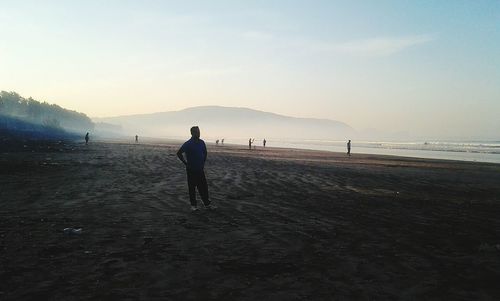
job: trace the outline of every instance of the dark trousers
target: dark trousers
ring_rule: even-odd
[[[196,188],[197,188],[202,200],[204,205],[206,206],[210,204],[208,190],[208,186],[204,171],[203,170],[199,171],[193,171],[187,170],[187,176],[190,202],[192,206],[197,206],[196,195]]]

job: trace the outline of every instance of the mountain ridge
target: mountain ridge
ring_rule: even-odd
[[[124,115],[111,116],[103,117],[92,117],[91,119],[98,122],[106,120],[115,119],[125,118],[142,117],[156,115],[160,115],[174,113],[186,112],[198,109],[210,109],[214,108],[221,109],[232,109],[243,110],[261,113],[275,116],[281,118],[286,118],[304,120],[308,120],[325,121],[339,123],[343,124],[349,127],[351,127],[343,122],[331,119],[326,118],[304,117],[289,116],[287,115],[255,109],[250,108],[246,107],[230,107],[214,105],[208,105],[204,106],[200,106],[190,107],[179,110],[171,111],[167,111],[147,113],[136,114]]]
[[[266,137],[327,138],[333,137],[344,138],[346,134],[351,134],[356,131],[345,123],[330,119],[295,117],[243,107],[213,106],[203,106],[191,107],[176,111],[154,112],[156,113],[125,115],[111,117],[93,118],[94,121],[119,125],[127,132],[139,132],[152,136],[177,136],[179,132],[185,132],[187,127],[198,124],[208,136],[255,136]]]

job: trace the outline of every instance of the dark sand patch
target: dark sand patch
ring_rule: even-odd
[[[45,299],[55,300],[136,299],[330,300],[337,299],[494,299],[500,298],[500,251],[495,249],[500,239],[500,165],[354,154],[351,158],[335,153],[279,149],[251,150],[235,147],[210,147],[206,171],[212,199],[220,206],[216,212],[202,211],[193,215],[189,210],[186,179],[183,167],[174,155],[178,145],[141,145],[94,143],[88,146],[63,144],[33,147],[21,152],[1,152],[0,160],[0,300]],[[65,227],[82,227],[83,234],[70,236],[62,234]]]

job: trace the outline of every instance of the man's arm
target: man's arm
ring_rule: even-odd
[[[178,158],[185,164],[183,165],[187,165],[187,163],[183,155],[183,150],[184,149],[180,148],[177,153]]]
[[[207,158],[207,151],[205,143],[203,143],[203,159],[204,157],[203,163],[205,163]]]

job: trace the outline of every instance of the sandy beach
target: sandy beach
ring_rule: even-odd
[[[89,145],[65,143],[32,144],[17,150],[6,147],[0,149],[0,300],[358,300],[425,299],[448,300],[484,300],[500,298],[500,166],[492,164],[353,154],[352,158],[340,153],[272,148],[249,150],[242,146],[210,146],[206,170],[211,199],[220,207],[215,211],[190,212],[185,171],[175,155],[178,143],[136,144],[93,142]],[[82,228],[81,234],[65,234],[63,228]]]

